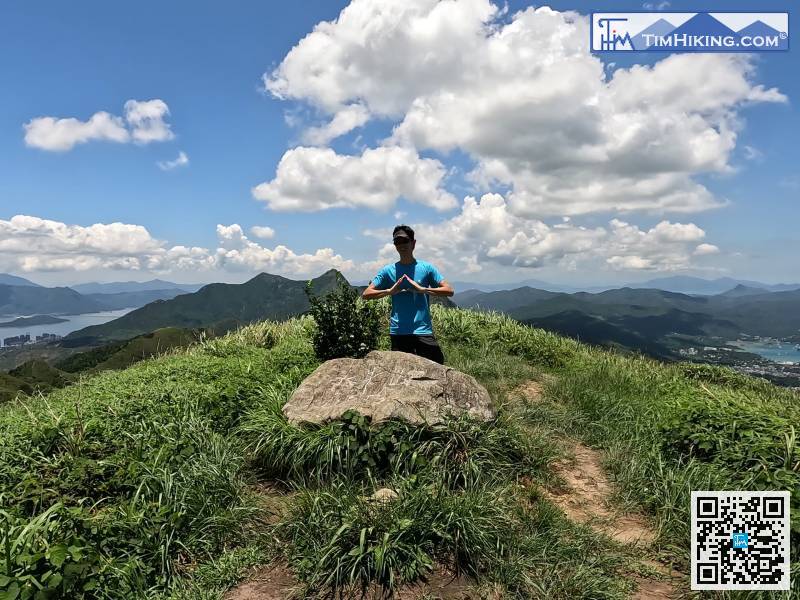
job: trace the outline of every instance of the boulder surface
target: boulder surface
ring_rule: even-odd
[[[404,352],[375,350],[362,359],[342,358],[326,361],[301,383],[283,408],[283,413],[291,423],[320,423],[340,419],[349,409],[370,417],[373,423],[394,419],[401,419],[416,425],[441,423],[447,414],[456,415],[466,414],[475,419],[486,421],[493,419],[496,413],[487,390],[471,376],[423,357]]]

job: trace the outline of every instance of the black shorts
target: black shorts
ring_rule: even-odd
[[[412,335],[390,335],[391,343],[391,350],[396,351],[406,352],[422,356],[440,364],[444,364],[444,357],[441,349],[434,335]]]

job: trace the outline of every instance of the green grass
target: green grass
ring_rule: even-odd
[[[618,502],[648,512],[658,527],[660,549],[680,562],[688,557],[689,495],[692,489],[791,489],[794,598],[799,598],[800,459],[795,435],[800,418],[799,395],[726,369],[675,365],[593,349],[559,336],[522,326],[503,315],[433,307],[434,326],[449,365],[471,374],[487,387],[499,407],[497,421],[481,424],[458,418],[440,426],[416,428],[395,421],[376,426],[359,416],[313,428],[289,425],[280,409],[293,390],[318,364],[311,342],[315,323],[309,317],[250,325],[225,336],[170,351],[120,371],[99,373],[46,396],[24,397],[0,406],[0,593],[19,589],[21,599],[45,589],[49,598],[219,598],[255,565],[285,560],[311,594],[342,593],[374,586],[388,591],[427,575],[435,564],[466,572],[480,590],[500,590],[509,598],[626,598],[630,593],[630,551],[567,519],[533,490],[552,479],[549,463],[560,453],[554,439],[566,432],[607,451],[619,485]],[[267,480],[280,482],[276,498],[288,509],[271,520],[252,484]],[[527,404],[509,392],[531,378],[545,382],[545,401]],[[367,500],[377,487],[396,489],[400,497],[386,505]],[[779,597],[754,593],[719,595],[724,598]]]

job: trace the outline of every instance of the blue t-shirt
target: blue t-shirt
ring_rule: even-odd
[[[392,303],[392,309],[390,319],[390,334],[395,335],[433,335],[428,295],[416,291],[408,281],[404,281],[400,287],[400,291],[391,297]],[[416,259],[413,263],[405,264],[398,262],[384,266],[373,279],[375,289],[387,289],[393,286],[397,280],[405,274],[423,287],[438,287],[443,278],[437,269],[430,263]]]

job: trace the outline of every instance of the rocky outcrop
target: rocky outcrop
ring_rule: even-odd
[[[284,406],[283,411],[289,421],[296,424],[307,422],[318,423],[339,419],[349,410],[368,416],[373,423],[394,419],[401,419],[416,425],[440,423],[448,413],[455,416],[466,414],[473,418],[486,421],[494,418],[496,414],[488,392],[471,376],[414,354],[392,351],[372,351],[363,359],[343,358],[326,361],[304,380]]]

